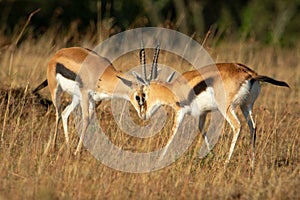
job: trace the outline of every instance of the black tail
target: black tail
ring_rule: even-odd
[[[258,75],[258,76],[254,78],[255,80],[259,81],[266,82],[276,85],[280,86],[284,86],[290,88],[288,84],[285,82],[276,80],[272,78],[266,76],[262,76]]]
[[[34,94],[40,90],[46,87],[47,85],[48,87],[48,83],[47,78],[46,80],[42,82],[39,86],[32,91],[32,94]]]

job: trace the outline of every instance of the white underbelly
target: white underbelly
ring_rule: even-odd
[[[194,99],[190,105],[190,114],[195,117],[196,117],[204,113],[209,111],[213,111],[217,109],[217,105],[214,97],[214,93],[213,88],[209,87],[206,90],[200,94]]]
[[[92,97],[94,101],[100,101],[106,99],[106,100],[115,99],[120,99],[118,98],[129,100],[129,96],[126,94],[124,94],[116,92],[112,94],[108,92],[102,91],[91,91]]]
[[[78,96],[81,100],[81,94],[80,89],[78,83],[72,80],[68,79],[64,77],[60,74],[57,74],[56,77],[56,79],[58,83],[62,89],[64,91],[68,93],[73,96]]]
[[[96,92],[92,92],[92,97],[94,101],[100,101],[104,99],[110,99],[111,97],[111,95],[104,93]]]

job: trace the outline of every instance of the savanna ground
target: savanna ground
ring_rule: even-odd
[[[82,46],[91,48],[97,43],[92,34],[81,36],[75,34],[56,35],[57,30],[50,30],[38,38],[23,37],[19,42],[18,37],[5,38],[1,40],[11,42],[1,46],[0,63],[1,95],[0,104],[0,129],[1,133],[0,154],[0,199],[300,199],[300,154],[299,150],[300,114],[300,66],[299,62],[300,58],[299,45],[292,49],[281,49],[274,47],[263,46],[254,42],[223,42],[215,46],[213,37],[207,41],[207,50],[216,62],[240,62],[251,67],[259,73],[289,82],[290,89],[263,84],[261,94],[256,102],[254,109],[255,118],[257,123],[257,140],[256,165],[253,171],[250,167],[250,159],[251,151],[249,131],[246,122],[242,120],[243,127],[232,158],[228,166],[224,168],[224,162],[228,153],[232,135],[231,131],[226,123],[222,135],[212,153],[203,159],[198,159],[194,151],[202,137],[197,137],[186,153],[171,165],[160,170],[149,173],[126,173],[112,169],[102,164],[86,150],[82,150],[80,158],[67,153],[61,126],[56,147],[52,149],[50,143],[55,125],[55,113],[52,105],[47,106],[48,102],[31,94],[30,91],[46,78],[46,64],[51,55],[59,49],[71,45]],[[117,128],[112,115],[109,101],[102,103],[97,110],[97,114],[101,116],[101,124],[108,130],[115,140],[128,148],[135,148],[135,144],[140,148],[150,148],[142,145],[156,145],[156,142],[130,142],[131,138],[126,136]],[[71,116],[70,122],[71,152],[75,149],[78,139]],[[50,99],[49,92],[46,88],[40,92],[43,98]],[[160,134],[161,139],[168,137],[169,128],[165,128]],[[138,55],[133,62],[138,65]],[[137,117],[133,111],[132,116]]]

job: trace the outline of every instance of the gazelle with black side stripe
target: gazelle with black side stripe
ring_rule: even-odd
[[[116,90],[116,86],[120,81],[118,77],[122,77],[123,75],[115,69],[109,60],[88,49],[77,47],[70,48],[65,48],[57,51],[48,63],[47,74],[47,79],[32,92],[35,93],[48,85],[50,90],[52,100],[56,110],[56,120],[54,138],[54,145],[56,140],[58,129],[58,125],[62,117],[62,119],[64,132],[67,145],[69,145],[68,126],[68,118],[72,111],[80,104],[82,111],[83,121],[82,126],[82,130],[79,142],[76,149],[75,154],[79,152],[81,147],[83,138],[90,119],[92,116],[94,108],[94,101],[100,101],[103,99],[120,98],[129,99],[128,88]],[[68,92],[72,97],[72,101],[61,113],[61,106],[60,97],[63,92]]]
[[[208,149],[210,150],[210,146],[205,133],[204,128],[207,112],[219,110],[230,125],[234,133],[229,152],[226,162],[229,162],[231,157],[240,132],[241,126],[240,122],[236,114],[236,107],[240,107],[250,129],[252,141],[252,166],[254,166],[254,158],[256,134],[256,128],[252,112],[253,105],[259,94],[260,90],[260,82],[267,82],[275,85],[289,87],[287,83],[273,79],[269,77],[259,75],[254,71],[246,66],[238,63],[219,63],[215,65],[209,65],[197,70],[185,72],[182,76],[169,83],[154,80],[144,81],[146,84],[136,88],[135,92],[130,96],[130,100],[141,119],[149,119],[155,111],[162,105],[170,105],[176,112],[172,129],[173,134],[166,145],[165,150],[161,156],[164,157],[169,145],[170,145],[182,121],[185,114],[190,114],[195,117],[199,117],[199,129],[204,137]]]

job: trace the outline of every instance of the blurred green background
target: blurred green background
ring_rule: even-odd
[[[46,32],[50,28],[56,26],[57,30],[66,31],[71,30],[83,34],[88,30],[93,31],[105,30],[107,33],[106,37],[128,29],[147,26],[157,26],[169,28],[179,31],[188,35],[196,35],[195,37],[203,38],[208,30],[211,29],[215,38],[219,40],[226,39],[248,41],[256,41],[263,44],[269,44],[287,47],[293,47],[298,41],[300,30],[300,0],[109,0],[27,0],[23,1],[13,0],[0,0],[0,14],[1,34],[8,36],[12,34],[24,24],[30,13],[39,8],[42,9],[32,19],[30,23],[31,31],[35,38]]]

